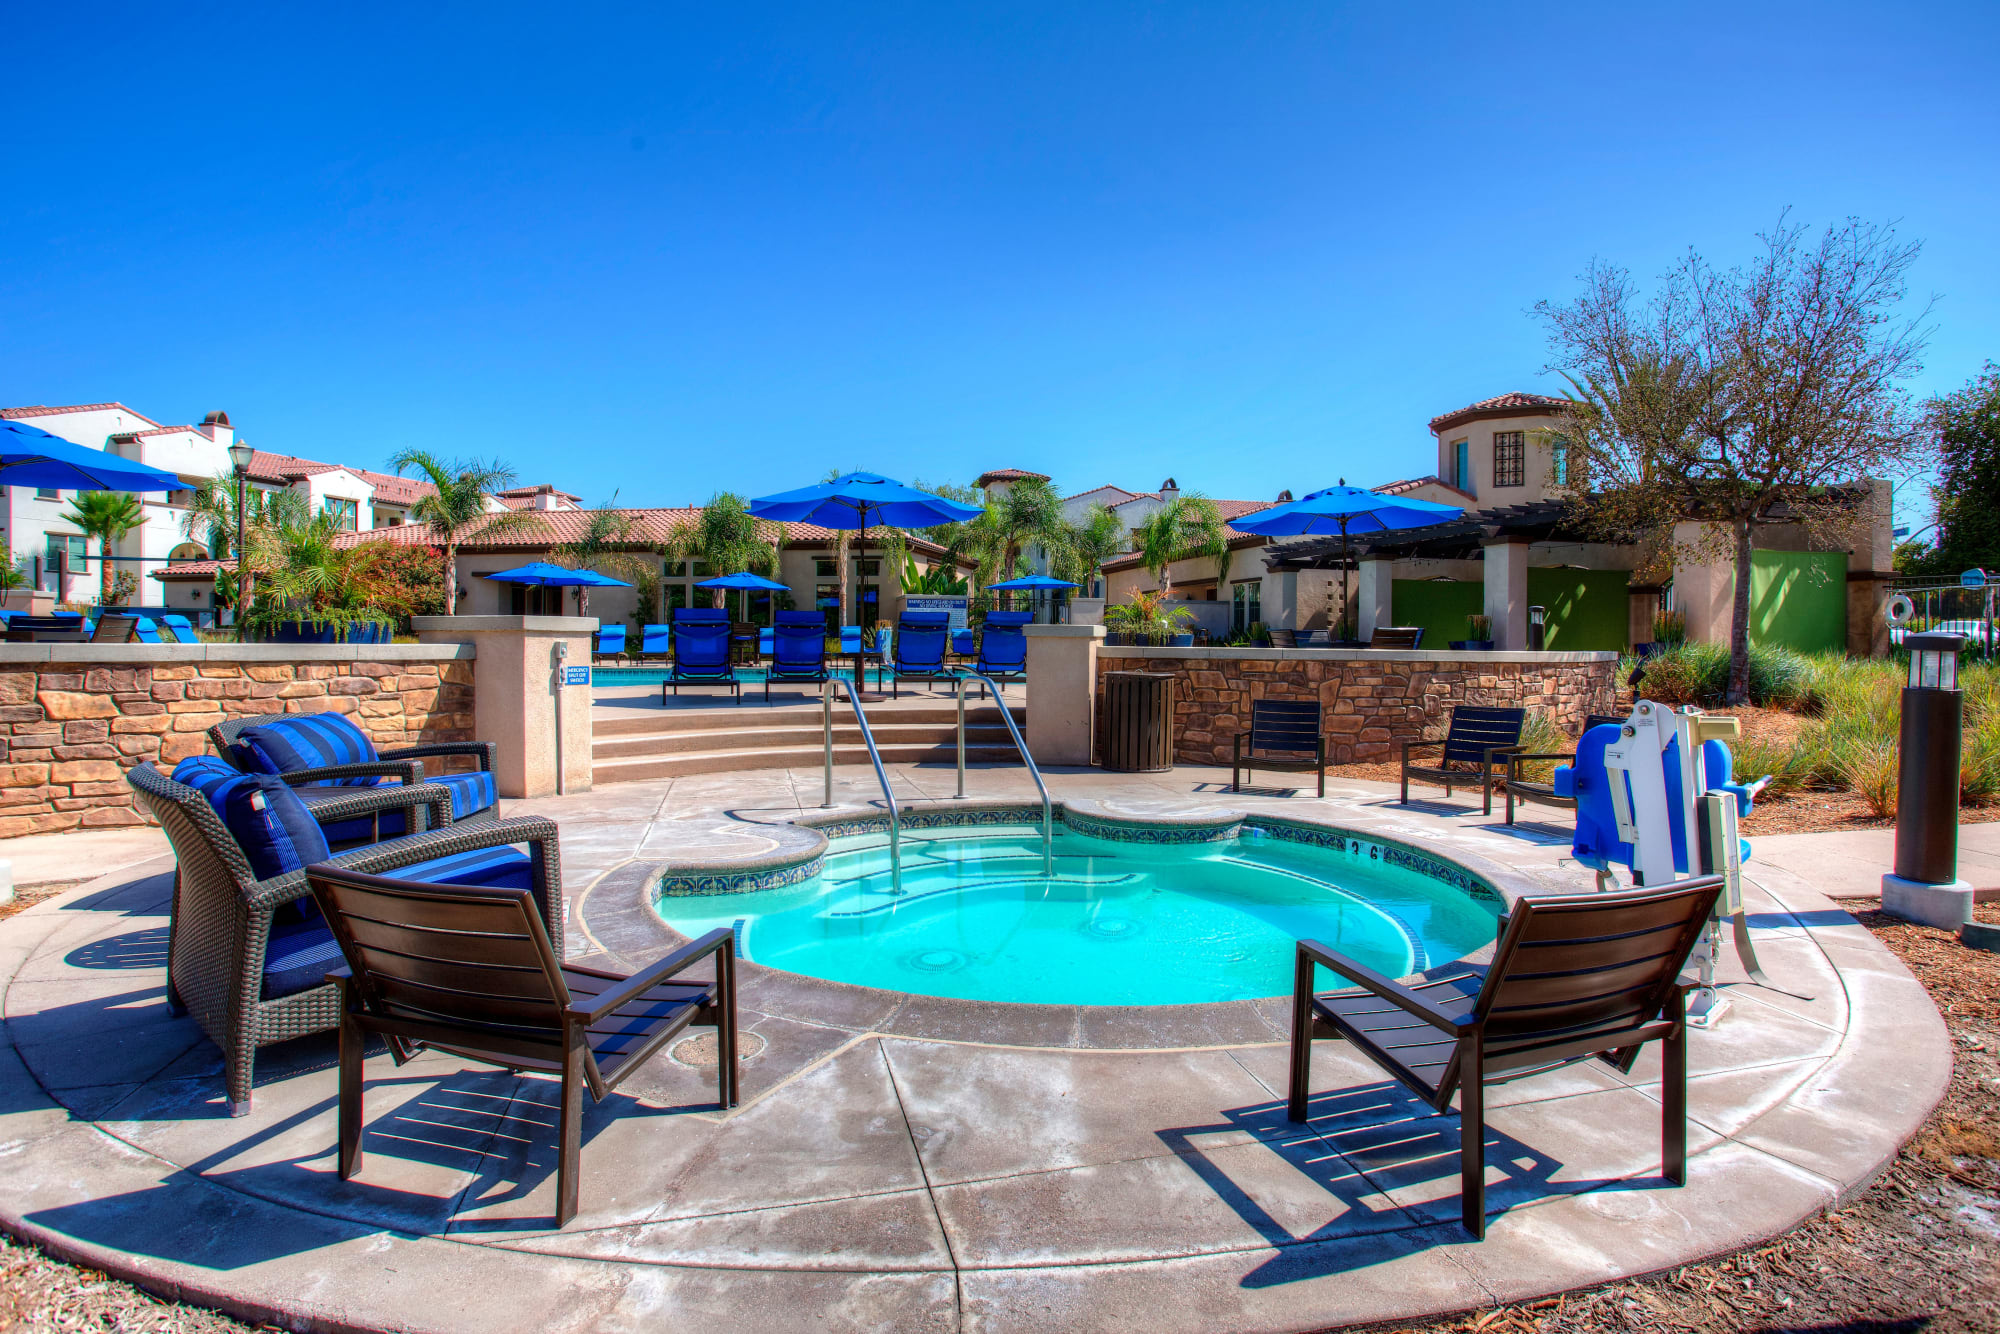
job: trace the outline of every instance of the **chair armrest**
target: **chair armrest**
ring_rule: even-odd
[[[616,988],[595,998],[596,1004],[588,1009],[573,1003],[566,1009],[569,1017],[586,1025],[597,1023],[617,1008],[628,1003],[662,981],[677,974],[695,962],[721,949],[733,947],[734,933],[731,928],[716,928],[697,940],[627,979]]]
[[[245,908],[253,912],[261,909],[268,910],[290,902],[308,897],[310,893],[304,870],[288,872],[254,883],[240,891]]]
[[[1496,762],[1496,756],[1510,756],[1524,749],[1518,742],[1510,745],[1482,747],[1482,769],[1490,769]]]
[[[1361,989],[1388,1001],[1416,1017],[1454,1036],[1461,1035],[1473,1027],[1472,1023],[1449,1014],[1420,995],[1351,958],[1332,951],[1314,940],[1300,940],[1297,946],[1298,955],[1309,958],[1357,984]]]
[[[471,756],[478,758],[481,771],[492,772],[497,743],[481,741],[433,743],[401,748],[381,753],[380,759],[389,760],[412,760],[426,757]]]
[[[1444,739],[1425,741],[1407,741],[1402,744],[1402,762],[1407,763],[1413,750],[1434,747],[1442,748],[1446,743]]]
[[[410,829],[413,833],[448,827],[452,821],[451,795],[448,789],[436,784],[399,785],[333,789],[341,795],[312,801],[307,807],[320,824],[372,815],[382,811],[403,809],[415,817]]]
[[[319,767],[287,772],[278,776],[291,786],[309,785],[323,780],[371,776],[397,778],[407,784],[418,784],[424,781],[423,767],[419,761],[378,761]]]
[[[1574,758],[1568,753],[1541,753],[1509,752],[1506,761],[1507,776],[1510,781],[1515,777],[1523,763],[1533,761],[1569,760]]]

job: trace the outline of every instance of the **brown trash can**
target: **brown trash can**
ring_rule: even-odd
[[[1164,772],[1173,768],[1173,689],[1175,678],[1172,674],[1129,671],[1105,672],[1104,728],[1101,762],[1106,769],[1122,772]]]

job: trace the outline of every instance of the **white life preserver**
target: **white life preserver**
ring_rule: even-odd
[[[1885,608],[1888,624],[1893,627],[1902,627],[1915,615],[1916,607],[1911,598],[1904,594],[1895,594],[1888,601]]]

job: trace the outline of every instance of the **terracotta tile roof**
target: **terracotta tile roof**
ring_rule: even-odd
[[[582,500],[579,496],[560,490],[548,484],[538,484],[514,487],[494,493],[496,498],[504,502],[517,497],[533,499],[532,497],[546,490],[558,498],[567,500],[580,505]]]
[[[37,405],[0,409],[0,418],[12,419],[114,409],[125,412],[156,427],[160,424],[118,401],[101,403],[57,406]]]
[[[1418,478],[1406,479],[1370,488],[1379,494],[1388,495],[1404,494],[1425,485],[1434,485],[1464,497],[1467,501],[1476,504],[1476,498],[1469,493],[1444,481],[1436,475],[1428,475]]]
[[[1476,420],[1553,411],[1565,405],[1568,401],[1561,398],[1512,390],[1431,419],[1429,426],[1433,433]]]
[[[1134,498],[1141,493],[1132,492],[1112,484],[1104,484],[1065,497],[1064,500],[1073,500],[1088,496],[1096,495],[1103,492],[1112,492],[1125,499]],[[1115,504],[1123,501],[1100,502],[1102,503]]]
[[[1016,469],[997,469],[983,473],[975,479],[973,485],[980,488],[986,487],[989,483],[1001,481],[1033,480],[1050,481],[1050,476],[1034,472]]]
[[[1232,550],[1263,544],[1267,539],[1262,535],[1248,533],[1229,525],[1229,521],[1271,508],[1275,502],[1259,500],[1212,500],[1225,522],[1225,532]],[[1107,571],[1130,568],[1140,563],[1137,553],[1131,553],[1107,562],[1102,568]]]
[[[357,468],[349,468],[349,471],[369,482],[375,489],[375,500],[382,503],[408,505],[423,497],[435,493],[435,487],[427,481]]]

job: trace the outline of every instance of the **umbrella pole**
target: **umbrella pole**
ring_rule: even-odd
[[[1341,519],[1343,593],[1341,614],[1343,630],[1345,629],[1349,614],[1349,574],[1348,567],[1349,539],[1346,517]],[[1358,625],[1355,633],[1354,637],[1358,637]],[[1343,638],[1351,636],[1343,635]]]

